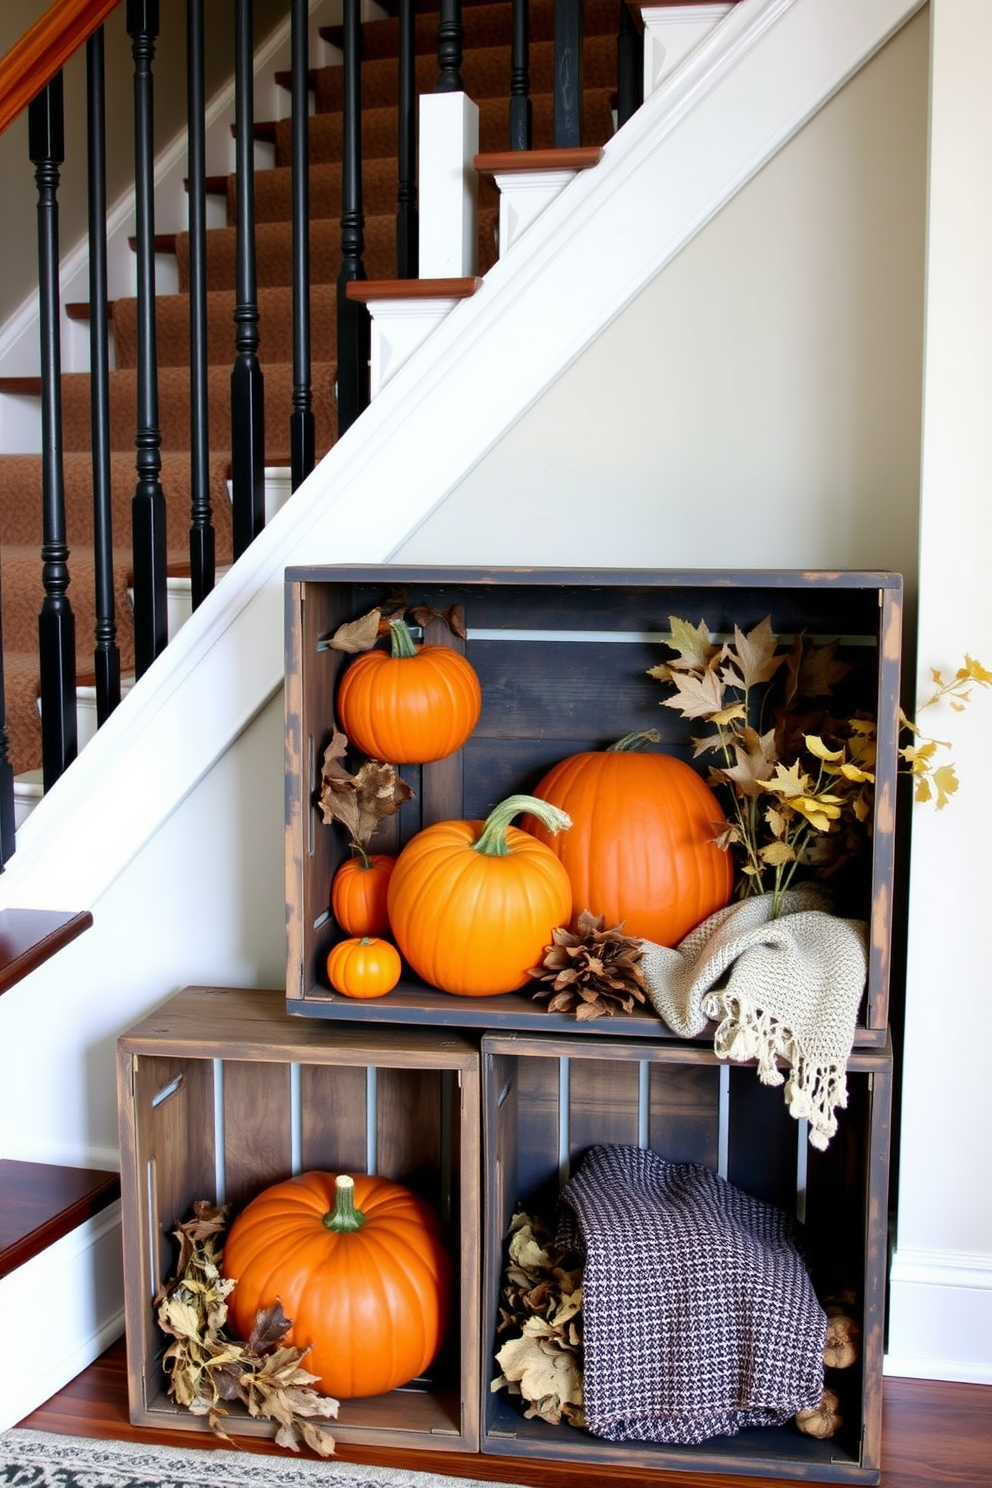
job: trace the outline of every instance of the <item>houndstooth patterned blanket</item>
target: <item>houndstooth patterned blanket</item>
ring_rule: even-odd
[[[631,1145],[591,1147],[561,1196],[558,1242],[584,1255],[584,1407],[590,1432],[607,1439],[692,1444],[749,1427],[785,1424],[798,1410],[817,1405],[822,1394],[826,1318],[814,1293],[786,1216],[698,1164],[675,1164]]]

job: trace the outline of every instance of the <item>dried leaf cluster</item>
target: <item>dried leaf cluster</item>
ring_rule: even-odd
[[[353,774],[342,763],[348,749],[348,739],[336,729],[322,761],[322,778],[319,802],[324,823],[339,821],[347,831],[351,848],[368,864],[368,844],[383,820],[396,813],[415,793],[392,764],[368,760]]]
[[[527,1401],[526,1418],[539,1417],[556,1426],[563,1420],[574,1426],[584,1426],[582,1379],[582,1269],[573,1258],[558,1250],[548,1228],[538,1219],[518,1210],[512,1219],[496,1335],[507,1338],[495,1355],[501,1374],[490,1383],[493,1391],[503,1388]]]
[[[585,909],[578,917],[575,933],[562,926],[552,931],[552,945],[546,948],[542,964],[529,970],[529,976],[549,985],[534,993],[535,1000],[549,998],[547,1012],[573,1013],[578,1022],[622,1012],[628,1013],[646,1001],[646,980],[639,964],[644,953],[641,940],[623,935],[623,924],[606,928],[604,915],[595,916]]]
[[[736,627],[733,641],[714,642],[704,621],[695,626],[671,616],[672,659],[651,669],[648,674],[671,685],[674,692],[662,704],[709,726],[709,731],[694,740],[697,756],[714,751],[722,762],[710,768],[708,779],[730,804],[727,823],[716,839],[739,857],[741,897],[771,892],[777,904],[802,865],[823,877],[857,852],[864,832],[870,828],[875,756],[875,723],[864,717],[833,718],[823,702],[851,668],[836,656],[836,643],[815,646],[799,634],[788,647],[781,646],[767,617],[746,634]]]
[[[442,621],[453,634],[466,638],[462,607],[455,604],[439,612],[427,606],[408,606],[405,593],[401,592],[382,607],[375,608],[355,620],[344,623],[322,642],[323,648],[339,650],[348,654],[354,654],[372,649],[380,637],[389,633],[389,619],[403,618],[415,626],[425,627],[436,619]]]
[[[193,1207],[193,1217],[181,1223],[175,1232],[180,1248],[176,1277],[164,1284],[155,1299],[159,1327],[173,1340],[164,1351],[163,1365],[169,1376],[168,1392],[180,1406],[206,1418],[212,1432],[226,1441],[232,1441],[221,1424],[230,1402],[241,1401],[251,1416],[277,1422],[276,1444],[296,1451],[300,1441],[324,1458],[334,1454],[334,1438],[313,1418],[334,1418],[339,1402],[311,1389],[317,1378],[300,1366],[306,1350],[280,1344],[291,1324],[278,1301],[273,1307],[259,1311],[251,1336],[245,1343],[226,1335],[227,1299],[236,1283],[220,1271],[227,1210],[199,1200]]]

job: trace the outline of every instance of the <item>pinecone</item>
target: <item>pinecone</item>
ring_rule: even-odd
[[[529,975],[551,985],[534,993],[534,1000],[550,997],[546,1011],[571,1013],[580,1021],[632,1011],[636,1005],[646,1002],[646,980],[639,965],[643,952],[641,941],[623,934],[623,923],[605,929],[605,916],[583,911],[578,918],[576,933],[562,926],[553,931],[553,944],[547,948],[542,965],[530,969]]]

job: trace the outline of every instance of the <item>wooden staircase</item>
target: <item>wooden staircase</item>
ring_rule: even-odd
[[[15,777],[38,771],[42,757],[38,704],[37,619],[41,603],[41,456],[0,454],[0,531],[8,733]],[[256,172],[254,187],[260,359],[264,378],[266,467],[288,465],[293,384],[292,347],[291,120],[257,121],[254,136],[272,147],[272,166]],[[336,284],[341,262],[342,68],[332,65],[310,69],[314,109],[309,129],[312,389],[317,458],[336,440]],[[166,499],[169,574],[188,573],[190,512],[189,234],[178,224],[158,223],[158,250],[175,256],[180,291],[157,299],[157,350],[163,491]],[[398,21],[391,17],[363,25],[362,116],[365,270],[369,281],[389,281],[396,275]],[[118,299],[110,304],[113,351],[110,396],[116,623],[124,678],[134,670],[134,643],[131,610],[130,506],[135,487],[138,309],[134,299]],[[232,559],[229,485],[231,463],[230,385],[234,343],[236,232],[232,224],[207,233],[210,489],[219,570]],[[91,683],[94,666],[94,528],[90,446],[89,375],[72,371],[61,376],[67,525],[78,680]],[[509,3],[465,4],[463,75],[467,92],[480,106],[480,151],[491,154],[508,148],[511,14]],[[599,146],[612,134],[616,76],[617,0],[590,0],[584,8],[584,139]],[[533,0],[531,7],[531,92],[535,149],[553,144],[554,0]],[[498,190],[490,176],[479,177],[478,273],[483,275],[497,257]],[[424,9],[416,18],[417,91],[429,92],[437,75],[437,14]],[[226,196],[228,223],[235,221],[234,176],[211,179],[211,189]],[[69,312],[74,319],[86,318],[89,307],[75,303]]]

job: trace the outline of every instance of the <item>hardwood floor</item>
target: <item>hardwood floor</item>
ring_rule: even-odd
[[[992,1488],[992,1387],[887,1379],[884,1389],[883,1469],[880,1488]],[[48,1402],[20,1423],[25,1427],[87,1437],[149,1441],[208,1450],[219,1444],[212,1437],[185,1431],[160,1431],[131,1427],[128,1418],[125,1349],[120,1341]],[[511,1482],[534,1488],[593,1488],[606,1482],[612,1488],[646,1488],[644,1475],[599,1467],[584,1473],[571,1464],[507,1459],[450,1453],[392,1452],[340,1445],[340,1460],[407,1467],[494,1483]],[[657,1480],[667,1488],[756,1488],[761,1480],[736,1476],[668,1474]],[[246,1445],[251,1452],[281,1454],[269,1441],[253,1439]],[[782,1480],[774,1480],[778,1488],[789,1488]]]

